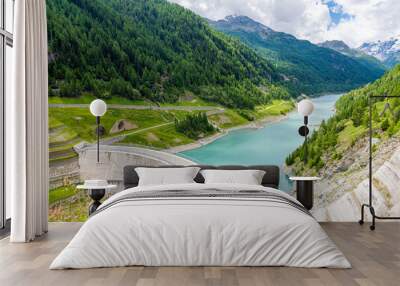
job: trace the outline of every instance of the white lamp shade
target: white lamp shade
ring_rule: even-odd
[[[298,112],[304,116],[309,116],[314,110],[314,105],[312,101],[307,99],[304,99],[298,103]]]
[[[94,116],[99,117],[103,116],[106,112],[107,111],[107,107],[106,103],[103,100],[97,99],[93,101],[92,101],[90,105],[90,111]]]

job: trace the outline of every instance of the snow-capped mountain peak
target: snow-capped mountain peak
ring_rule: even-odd
[[[387,65],[391,67],[400,62],[400,35],[389,39],[385,41],[379,41],[375,42],[365,43],[358,48],[362,51],[367,54],[368,54],[377,58]]]

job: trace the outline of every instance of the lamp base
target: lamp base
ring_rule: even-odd
[[[296,186],[297,192],[296,191],[297,200],[302,203],[305,208],[309,210],[311,210],[313,206],[313,181],[311,180],[299,180],[296,182]]]

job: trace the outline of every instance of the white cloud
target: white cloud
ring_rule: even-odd
[[[343,40],[353,47],[358,46],[367,41],[383,40],[400,34],[400,0],[334,0],[337,5],[331,8],[338,12],[349,14],[352,18],[344,18],[334,25],[332,21],[327,4],[330,0],[207,0],[169,0],[192,10],[200,15],[214,20],[221,19],[228,15],[236,14],[248,16],[276,30],[289,33],[303,39],[307,39],[313,42],[336,39]]]
[[[335,2],[342,6],[343,12],[352,15],[352,19],[344,20],[326,32],[325,39],[340,39],[354,46],[358,46],[365,42],[381,40],[386,40],[391,37],[400,35],[400,19],[399,15],[400,9],[400,0],[367,0],[363,1],[355,0],[335,0]]]

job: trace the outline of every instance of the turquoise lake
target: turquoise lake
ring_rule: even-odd
[[[233,131],[209,144],[203,146],[199,148],[176,154],[201,164],[220,165],[233,164],[248,165],[259,164],[263,164],[283,166],[287,155],[289,154],[302,144],[304,140],[298,133],[298,129],[303,123],[302,117],[296,110],[288,114],[288,117],[278,122],[266,124],[263,128],[255,129],[244,129]],[[312,99],[315,105],[315,110],[309,119],[310,129],[312,130],[318,127],[322,121],[331,117],[334,113],[334,106],[336,101],[340,98],[342,94],[331,94]],[[289,191],[292,189],[292,184],[286,175],[281,170],[280,190]]]

